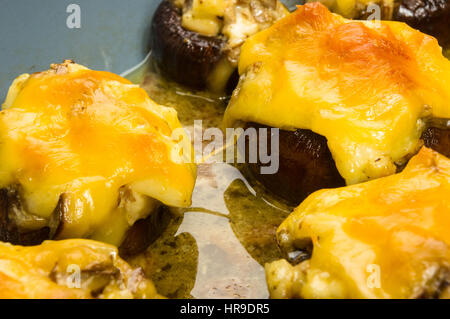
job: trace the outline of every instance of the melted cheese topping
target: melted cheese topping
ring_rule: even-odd
[[[311,298],[416,298],[430,289],[431,293],[439,290],[441,282],[450,278],[450,183],[450,160],[428,148],[423,148],[408,164],[402,173],[360,184],[331,190],[321,190],[308,197],[282,224],[276,232],[280,245],[288,250],[302,249],[308,241],[313,243],[312,258],[293,267],[285,261],[279,261],[266,267],[269,286],[273,297],[286,298],[292,297]]]
[[[118,253],[115,247],[89,240],[67,240],[55,242],[48,241],[38,246],[30,247],[13,246],[9,244],[0,243],[0,298],[27,299],[70,299],[75,298],[79,299],[90,298],[100,289],[101,293],[97,298],[160,298],[151,281],[145,279],[140,269],[132,269],[125,261],[118,257]]]
[[[395,173],[397,163],[404,163],[410,154],[414,154],[420,147],[419,139],[425,126],[423,119],[427,117],[450,118],[450,61],[443,57],[440,47],[435,39],[398,22],[373,22],[348,20],[331,13],[320,2],[299,6],[297,11],[247,40],[243,47],[239,63],[240,84],[235,91],[225,114],[224,123],[226,127],[236,126],[241,122],[255,122],[288,130],[309,129],[327,138],[329,147],[340,173],[349,185]]]
[[[182,16],[182,26],[187,29],[208,36],[214,36],[219,34],[221,30],[223,22],[223,18],[226,8],[231,4],[232,0],[192,0],[189,9],[185,10]]]
[[[45,72],[20,76],[12,84],[0,115],[0,188],[19,186],[22,203],[27,213],[49,220],[61,196],[65,207],[64,226],[59,238],[90,237],[120,245],[124,232],[139,217],[127,215],[119,201],[119,191],[125,186],[133,191],[136,199],[140,196],[150,197],[170,206],[189,206],[196,175],[196,170],[191,157],[185,158],[187,154],[179,154],[180,149],[191,149],[190,142],[180,124],[174,109],[158,105],[149,98],[145,91],[127,80],[108,72],[93,71],[68,61],[60,65],[52,65],[52,69]],[[138,207],[143,205],[143,200],[135,202]]]

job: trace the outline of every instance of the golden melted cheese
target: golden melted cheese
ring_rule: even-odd
[[[440,47],[435,39],[398,22],[375,22],[347,20],[329,12],[320,2],[299,6],[297,11],[247,40],[243,47],[239,63],[240,83],[233,95],[224,117],[224,126],[231,127],[243,122],[255,122],[288,130],[309,129],[327,138],[329,147],[341,175],[351,184],[395,173],[397,163],[402,163],[421,146],[419,139],[425,126],[423,119],[429,117],[450,118],[450,61],[443,57]]]
[[[175,110],[158,105],[149,98],[145,91],[127,80],[108,72],[93,71],[66,60],[62,65],[53,65],[51,70],[30,75],[26,74],[19,77],[12,84],[0,115],[0,188],[20,185],[22,204],[28,214],[49,220],[63,193],[65,209],[64,226],[59,238],[90,237],[119,245],[127,228],[137,217],[127,219],[122,208],[118,206],[120,188],[125,186],[132,190],[136,195],[150,197],[170,206],[189,207],[196,176],[196,169],[191,157],[183,158],[187,154],[178,154],[180,148],[191,149],[190,142],[180,124]]]
[[[450,173],[450,159],[424,147],[416,156],[412,158],[402,173],[360,184],[336,189],[318,191],[309,197],[282,223],[277,232],[277,237],[281,246],[290,251],[307,247],[309,241],[313,244],[312,258],[293,267],[284,260],[266,266],[268,282],[273,298],[416,298],[428,291],[435,292],[439,290],[441,282],[450,279]]]
[[[133,269],[125,261],[118,257],[118,253],[115,247],[89,240],[67,240],[63,241],[47,241],[38,246],[30,247],[14,246],[0,242],[0,299],[60,299],[111,298],[162,298],[157,293],[151,281],[145,278],[141,269]]]
[[[208,36],[214,36],[219,34],[221,30],[223,22],[223,18],[227,6],[231,4],[232,0],[192,0],[189,8],[183,12],[182,19],[182,26],[187,29]],[[185,5],[183,0],[183,5]]]

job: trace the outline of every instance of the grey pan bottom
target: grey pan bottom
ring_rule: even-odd
[[[31,73],[47,69],[51,63],[60,62],[65,59],[72,59],[93,69],[105,70],[120,74],[128,70],[142,61],[149,51],[149,29],[152,15],[161,0],[4,0],[0,0],[0,105],[4,100],[9,86],[15,77],[23,73]],[[80,10],[80,28],[76,28],[73,10],[67,10],[71,4],[78,5]],[[299,0],[285,0],[291,8],[293,3],[299,3]],[[69,18],[69,25],[75,28],[69,28],[67,24]]]
[[[69,58],[95,69],[112,71],[119,74],[139,63],[146,55],[149,49],[148,45],[149,29],[151,18],[160,0],[0,0],[0,99],[3,103],[9,85],[16,76],[23,73],[30,73],[47,69],[51,63],[60,62],[65,59]],[[79,4],[81,28],[71,28],[66,25],[69,17],[69,26],[74,26],[73,10],[66,11],[70,4]]]

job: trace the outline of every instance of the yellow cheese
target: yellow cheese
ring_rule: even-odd
[[[191,7],[183,13],[182,20],[182,26],[187,29],[208,36],[214,36],[220,33],[226,8],[232,0],[192,0]]]
[[[162,298],[157,293],[151,281],[146,279],[140,269],[133,269],[125,261],[118,257],[117,248],[98,242],[87,240],[67,240],[58,242],[47,241],[40,245],[31,247],[14,246],[0,242],[0,299],[29,299],[66,299],[105,298],[109,299],[116,298]]]
[[[12,84],[0,115],[0,188],[20,186],[20,195],[25,211],[29,214],[49,220],[63,194],[65,211],[64,224],[60,238],[84,237],[109,238],[108,242],[119,245],[125,231],[137,218],[126,218],[126,213],[119,203],[119,190],[125,185],[138,195],[149,197],[168,205],[182,207],[189,206],[196,176],[196,169],[191,157],[185,158],[174,156],[182,144],[185,149],[191,149],[190,142],[180,124],[174,109],[161,106],[150,100],[145,91],[127,80],[108,72],[92,71],[80,65],[67,61],[59,65],[53,65],[50,71],[19,76]],[[112,225],[118,232],[113,234]]]
[[[281,246],[290,251],[303,248],[310,242],[313,246],[311,259],[294,266],[283,260],[266,266],[269,287],[273,298],[415,298],[427,293],[431,295],[439,292],[440,284],[450,279],[450,175],[450,159],[424,147],[416,156],[412,158],[402,173],[360,184],[336,189],[318,191],[309,197],[282,223],[277,232],[277,237]]]
[[[435,39],[398,22],[374,22],[349,20],[331,13],[321,3],[311,3],[299,7],[297,11],[247,40],[243,46],[239,63],[240,83],[233,95],[224,117],[224,126],[231,127],[243,122],[254,122],[288,130],[309,129],[327,138],[329,147],[340,173],[348,184],[352,184],[396,173],[396,163],[403,163],[420,148],[420,135],[426,126],[424,120],[429,117],[450,118],[450,61],[442,56],[442,51]]]

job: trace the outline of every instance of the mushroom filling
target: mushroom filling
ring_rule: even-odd
[[[450,189],[450,159],[424,147],[410,161],[401,173],[360,184],[339,188],[319,191],[311,195],[293,211],[277,230],[277,241],[288,257],[266,265],[266,273],[269,290],[272,298],[448,298],[450,275],[450,237],[448,231],[450,222],[448,193]]]
[[[247,38],[268,27],[278,20],[286,16],[289,12],[279,0],[216,0],[212,1],[192,0],[164,0],[156,11],[152,21],[151,42],[152,54],[164,75],[181,84],[197,89],[206,89],[218,93],[231,92],[236,84],[236,77],[233,77],[239,60],[240,48]]]

